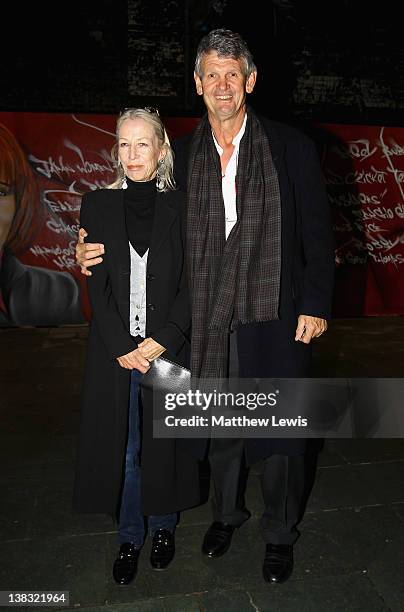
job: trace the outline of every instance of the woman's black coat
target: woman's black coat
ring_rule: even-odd
[[[106,513],[117,516],[123,482],[128,422],[130,371],[121,367],[115,359],[138,347],[129,330],[130,262],[129,244],[125,226],[123,191],[103,189],[86,194],[82,201],[80,223],[88,232],[88,241],[104,243],[106,249],[102,264],[92,267],[92,276],[88,278],[88,289],[93,314],[89,335],[86,367],[82,399],[82,414],[73,505],[77,511]],[[190,313],[183,258],[183,223],[184,195],[180,192],[157,193],[154,219],[147,263],[146,290],[146,334],[167,348],[164,356],[183,365],[188,364],[189,350]],[[152,428],[153,405],[151,393],[143,392],[143,429],[141,459],[142,505],[144,514],[165,514],[195,505],[199,502],[198,468],[197,461],[188,456],[179,448],[174,439],[153,439]]]

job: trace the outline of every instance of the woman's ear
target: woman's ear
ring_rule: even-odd
[[[164,160],[166,156],[168,151],[168,147],[167,143],[164,143],[162,146],[159,157],[159,162],[163,161]]]

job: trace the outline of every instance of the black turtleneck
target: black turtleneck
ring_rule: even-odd
[[[155,210],[156,190],[156,180],[144,182],[136,182],[126,178],[128,187],[124,192],[125,215],[126,219],[126,227],[129,240],[132,246],[140,256],[143,256],[150,244],[151,234]]]

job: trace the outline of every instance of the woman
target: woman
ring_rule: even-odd
[[[44,325],[48,326],[84,322],[79,299],[79,288],[74,278],[69,273],[56,271],[34,266],[24,265],[16,256],[28,250],[45,223],[46,213],[35,176],[24,152],[13,135],[4,125],[0,123],[0,326]]]
[[[153,411],[152,396],[144,391],[140,400],[139,383],[141,377],[150,367],[150,361],[162,354],[182,365],[187,362],[189,344],[190,313],[185,278],[182,229],[184,195],[174,190],[172,152],[166,132],[157,111],[150,109],[126,109],[119,117],[116,130],[117,140],[113,153],[117,158],[117,178],[108,188],[86,194],[82,201],[80,223],[86,228],[90,242],[102,242],[105,246],[105,256],[88,279],[88,287],[93,316],[90,328],[74,504],[78,511],[105,512],[117,517],[120,548],[112,574],[118,584],[129,584],[136,574],[138,556],[145,539],[145,515],[152,541],[151,566],[156,569],[166,568],[174,556],[174,535],[178,510],[198,504],[199,498],[197,464],[181,454],[174,439],[153,439],[152,417]]]

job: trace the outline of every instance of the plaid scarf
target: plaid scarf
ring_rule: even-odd
[[[229,329],[241,324],[277,319],[280,285],[281,253],[281,213],[279,184],[267,136],[263,127],[249,107],[245,132],[240,143],[236,182],[236,206],[238,219],[226,242],[225,235],[225,213],[222,189],[220,159],[214,144],[211,127],[206,114],[195,131],[191,146],[188,176],[187,238],[188,270],[192,309],[191,376],[206,378],[226,378],[228,368]]]

